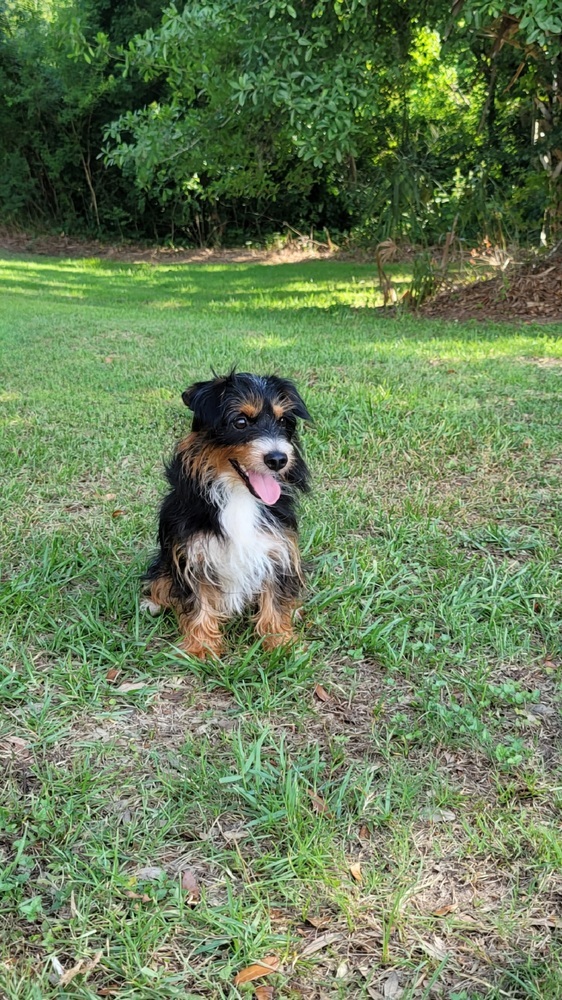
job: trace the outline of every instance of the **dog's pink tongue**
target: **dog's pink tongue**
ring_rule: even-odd
[[[281,488],[279,483],[273,476],[258,473],[248,470],[247,475],[253,489],[262,501],[268,505],[272,505],[276,503],[280,496],[281,492]]]

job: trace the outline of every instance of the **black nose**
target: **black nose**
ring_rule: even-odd
[[[264,455],[264,462],[268,468],[274,471],[278,471],[285,467],[288,461],[287,455],[278,451],[274,451]]]

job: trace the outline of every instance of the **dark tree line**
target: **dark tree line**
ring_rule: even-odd
[[[0,221],[5,224],[105,236],[210,243],[263,239],[289,225],[299,230],[327,228],[336,239],[343,232],[368,245],[390,237],[431,245],[453,228],[466,241],[551,242],[558,237],[562,221],[562,12],[549,0],[509,2],[410,0],[220,0],[167,6],[150,0],[6,0],[0,10]]]

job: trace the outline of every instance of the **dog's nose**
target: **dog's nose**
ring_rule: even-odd
[[[264,462],[268,468],[274,471],[279,471],[287,465],[288,459],[287,455],[279,451],[272,451],[264,456]]]

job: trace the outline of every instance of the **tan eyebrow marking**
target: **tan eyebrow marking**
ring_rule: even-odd
[[[260,413],[262,409],[261,405],[259,405],[249,402],[245,402],[240,405],[239,409],[239,413],[251,419],[255,419]]]

